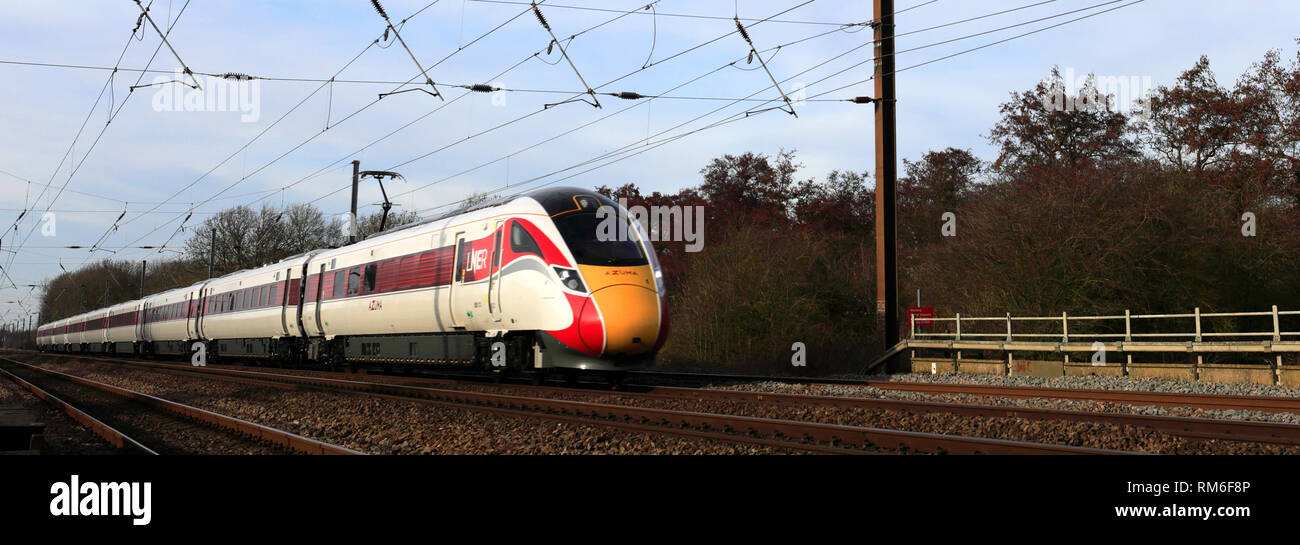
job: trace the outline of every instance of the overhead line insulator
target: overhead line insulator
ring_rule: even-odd
[[[738,18],[733,18],[738,31],[744,40],[752,45],[752,41],[746,30]]]
[[[540,23],[546,30],[550,31],[551,27],[540,10],[537,4],[534,2],[532,5],[532,9]],[[371,0],[376,1],[378,0]]]
[[[389,18],[382,6],[378,0],[370,0],[373,6],[381,16],[386,20]]]

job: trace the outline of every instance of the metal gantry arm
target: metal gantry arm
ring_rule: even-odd
[[[387,217],[393,205],[387,196],[383,183],[383,178],[398,179],[405,179],[402,175],[396,172],[388,171],[363,171],[359,173],[359,178],[371,177],[377,180],[383,198],[382,207],[383,213],[379,230],[381,232],[385,230]]]
[[[196,89],[201,89],[198,80],[190,69],[184,62],[168,40],[167,35],[158,27],[149,14],[149,8],[143,5],[140,0],[134,0],[137,5],[142,11],[142,16],[155,30],[159,35],[162,41],[181,65],[185,74],[189,76],[194,83],[193,86]]]

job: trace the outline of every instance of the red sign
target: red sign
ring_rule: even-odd
[[[933,326],[934,311],[934,307],[908,307],[908,313],[913,322],[917,326]]]

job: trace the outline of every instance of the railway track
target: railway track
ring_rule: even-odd
[[[773,382],[793,384],[858,386],[890,390],[937,394],[962,394],[1023,399],[1034,398],[1045,398],[1084,401],[1100,401],[1126,404],[1171,407],[1185,407],[1214,410],[1249,410],[1265,412],[1286,412],[1300,414],[1300,398],[1292,398],[1261,396],[1233,396],[1229,395],[1058,388],[1048,387],[975,385],[848,379],[827,379],[717,374],[675,373],[651,371],[637,372],[634,376],[656,380],[673,380],[703,382]]]
[[[1044,421],[1097,422],[1139,427],[1193,440],[1214,440],[1267,443],[1285,445],[1300,445],[1300,425],[1284,423],[1171,416],[1118,413],[995,405],[818,395],[769,393],[644,385],[625,385],[619,395],[633,398],[732,401],[798,407],[819,406],[824,407],[891,410],[922,414],[941,413],[987,418],[1019,418]],[[443,375],[439,378],[380,375],[383,380],[415,385],[439,384],[450,385],[466,382],[484,383],[483,378],[457,375]],[[609,394],[602,389],[607,384],[599,383],[587,388],[515,385],[509,387],[540,393],[558,392],[571,395],[600,396]],[[1215,407],[1240,409],[1229,404],[1233,400],[1252,401],[1254,397],[1208,396],[1222,398]],[[120,360],[97,358],[101,361],[114,362]],[[1098,390],[1078,390],[1085,392],[1102,392]],[[913,385],[919,383],[884,383]],[[307,371],[311,373],[334,374],[323,372]]]
[[[997,405],[822,395],[791,394],[630,384],[623,385],[619,395],[644,398],[734,401],[797,407],[811,406],[902,411],[921,414],[942,413],[988,418],[1020,418],[1032,420],[1053,420],[1073,422],[1099,422],[1144,428],[1188,439],[1270,443],[1284,445],[1300,445],[1300,425],[1286,423],[1088,411]],[[541,392],[557,391],[575,395],[608,395],[599,389],[608,386],[603,383],[591,383],[588,388],[515,385],[510,387]],[[1218,398],[1213,407],[1238,409],[1252,406],[1257,397],[1212,396],[1194,396]],[[432,381],[449,385],[463,381],[483,381],[449,374],[442,379],[395,377],[388,379],[416,385]],[[1234,401],[1240,401],[1245,407],[1230,405]],[[1098,390],[1077,390],[1081,392],[1105,392]],[[915,385],[920,383],[885,383],[892,384]],[[1021,392],[1026,397],[1048,397],[1031,395]]]
[[[590,402],[534,396],[437,388],[433,379],[401,378],[384,382],[367,381],[269,371],[203,367],[144,361],[74,356],[73,358],[128,365],[172,374],[200,376],[245,384],[367,394],[379,397],[486,411],[497,414],[585,424],[598,424],[632,431],[763,445],[778,448],[821,453],[854,454],[890,451],[936,453],[1034,454],[1126,454],[1130,452],[1074,446],[779,419]],[[688,389],[662,390],[655,392],[622,392],[618,394],[649,399],[687,395]],[[567,393],[586,395],[607,395],[611,393],[579,389],[561,389]],[[557,390],[549,387],[512,385],[508,388],[529,388],[538,393]]]
[[[363,454],[353,450],[303,437],[292,433],[77,376],[43,368],[6,357],[0,357],[0,373],[60,409],[114,446],[142,454],[279,453],[293,452],[307,454]]]

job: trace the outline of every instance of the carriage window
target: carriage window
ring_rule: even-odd
[[[511,230],[510,246],[513,253],[526,254],[530,253],[541,257],[542,253],[537,242],[520,223],[517,221],[512,223]]]
[[[334,276],[333,297],[337,298],[344,296],[345,278],[345,271],[340,270],[336,272]]]
[[[364,273],[364,291],[368,293],[374,291],[376,284],[377,265],[373,264],[365,266]]]
[[[361,273],[359,268],[353,268],[348,272],[347,291],[347,295],[354,295],[358,293],[360,288]]]
[[[278,286],[273,285],[269,287],[268,303],[277,306],[281,305],[279,301],[277,301],[278,289],[277,291]]]
[[[268,287],[264,286],[260,288],[259,301],[259,307],[267,305],[267,293]]]

